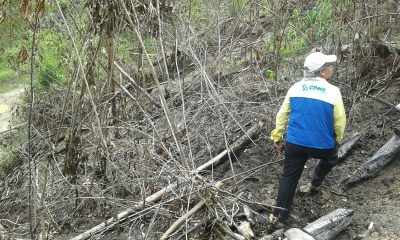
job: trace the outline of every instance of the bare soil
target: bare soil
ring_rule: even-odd
[[[14,104],[15,105],[18,101],[19,100],[19,96],[23,91],[23,89],[17,89],[10,92],[4,93],[0,93],[0,132],[1,132],[10,128],[11,126],[12,109]]]

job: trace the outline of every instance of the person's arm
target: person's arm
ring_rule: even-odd
[[[334,106],[334,129],[336,137],[335,141],[338,143],[340,142],[343,136],[346,124],[346,116],[344,107],[341,95],[341,93],[339,92],[336,99]]]
[[[276,117],[276,127],[271,133],[271,138],[274,142],[276,147],[280,148],[282,146],[283,136],[284,129],[287,123],[290,111],[290,101],[289,92],[286,96],[284,101]]]

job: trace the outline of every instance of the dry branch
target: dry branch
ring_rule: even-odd
[[[222,240],[226,240],[226,239],[218,229],[214,226],[212,229],[215,234],[218,238]]]
[[[224,232],[224,233],[234,239],[239,240],[245,240],[245,237],[233,232],[225,223],[217,223],[217,224]]]
[[[157,87],[157,90],[162,103],[165,114],[169,125],[172,131],[174,138],[175,142],[177,145],[181,159],[181,163],[186,169],[189,173],[191,171],[187,161],[187,159],[180,141],[176,124],[172,117],[165,98],[160,84],[158,80],[158,77],[155,69],[154,66],[150,65],[151,72],[153,76],[154,81]],[[133,29],[136,36],[138,40],[146,58],[150,64],[151,60],[142,39],[141,35],[138,30],[136,26],[131,18],[130,14],[123,2],[121,2],[124,8],[126,16],[130,25]]]
[[[166,239],[180,227],[186,220],[199,211],[204,207],[206,203],[206,199],[203,199],[195,206],[188,212],[184,215],[182,216],[172,225],[170,227],[164,234],[160,239],[160,240],[164,240]],[[224,183],[223,182],[219,182],[215,184],[215,186],[216,188],[221,189],[224,185]]]
[[[0,135],[6,133],[20,128],[25,126],[27,123],[28,122],[24,122],[24,123],[18,125],[4,131],[0,132]]]
[[[200,202],[187,213],[179,218],[164,234],[160,239],[166,239],[174,232],[190,217],[199,211],[205,206],[206,200],[203,200]],[[252,127],[249,131],[235,142],[232,146],[233,151],[236,152],[251,141],[251,138],[257,135],[259,129],[261,129],[264,123],[260,122]],[[223,160],[227,159],[227,158],[231,152],[227,150],[223,151],[223,152],[213,159],[196,169],[198,171],[208,169],[214,165],[218,166],[223,163]],[[225,185],[221,182],[219,182],[214,186],[220,189]]]
[[[242,137],[232,144],[231,150],[226,150],[221,153],[206,163],[197,168],[195,172],[199,172],[203,170],[208,169],[214,164],[214,166],[218,166],[222,163],[221,161],[228,158],[228,154],[230,154],[239,150],[247,144],[251,142],[251,140],[247,138],[252,138],[259,134],[259,132],[264,124],[262,121],[250,128]],[[138,204],[131,208],[130,208],[118,214],[117,218],[113,217],[109,219],[104,223],[102,223],[83,233],[71,239],[72,240],[76,240],[85,239],[101,231],[105,228],[120,221],[124,221],[131,215],[144,208],[143,204]],[[178,183],[174,183],[147,197],[144,201],[148,204],[156,203],[162,199],[163,197],[168,195],[178,187]]]
[[[147,92],[134,81],[135,80],[131,78],[128,73],[125,72],[122,67],[120,67],[115,61],[114,64],[116,68],[124,75],[125,75],[132,85],[137,89],[155,106],[159,108],[161,108],[161,106],[157,103],[154,100]]]
[[[209,221],[216,218],[215,216],[210,216],[205,218],[200,222],[198,223],[194,226],[189,229],[186,230],[182,235],[175,239],[175,240],[179,240],[186,239],[188,235],[202,226],[206,226]]]
[[[250,143],[252,138],[256,137],[258,135],[264,124],[264,122],[259,122],[259,123],[255,125],[251,128],[242,136],[235,142],[232,144],[231,149],[233,150],[225,150],[215,157],[208,162],[195,169],[199,172],[203,170],[207,170],[220,165],[226,160],[228,159],[229,154],[234,153],[235,153],[246,145]]]
[[[103,229],[116,221],[118,221],[113,218],[109,218],[104,224],[104,222],[95,227],[88,231],[76,237],[72,238],[71,239],[71,240],[86,239],[86,238],[91,236],[95,233]],[[135,212],[131,209],[127,209],[126,211],[122,212],[117,215],[117,219],[124,219],[131,214]]]

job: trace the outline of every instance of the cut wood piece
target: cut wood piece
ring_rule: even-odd
[[[343,230],[351,223],[353,215],[353,211],[345,209],[338,209],[333,212],[320,218],[313,222],[307,225],[304,229],[292,228],[286,231],[282,229],[276,231],[269,235],[266,235],[258,240],[276,240],[281,239],[290,240],[329,240],[333,239],[339,232]]]
[[[354,183],[366,178],[375,177],[379,172],[381,170],[394,159],[395,155],[396,157],[400,151],[400,129],[395,128],[393,137],[372,156],[369,160],[359,167],[353,175],[349,177],[346,182],[347,184]]]
[[[255,225],[255,221],[252,219],[254,219],[254,215],[250,208],[246,205],[244,205],[243,208],[244,216],[245,214],[247,221],[251,224],[249,225],[253,226]]]
[[[400,111],[400,104],[399,104],[395,106],[395,110],[396,109]]]
[[[245,221],[243,221],[239,226],[238,230],[239,230],[240,233],[247,238],[254,238],[254,232],[253,232],[249,222]]]
[[[296,228],[292,228],[284,232],[284,236],[285,236],[287,240],[314,240],[315,238],[309,234],[309,233],[302,229]]]
[[[359,132],[357,132],[354,134],[348,139],[341,144],[338,150],[338,160],[339,162],[345,159],[346,155],[347,155],[348,151],[350,151],[357,141],[360,139],[361,135]]]
[[[334,238],[338,233],[346,228],[350,224],[353,219],[353,215],[354,211],[340,208],[326,215],[307,225],[304,229],[306,231],[317,240],[329,240]]]
[[[226,223],[217,223],[217,224],[226,235],[236,240],[246,240],[246,238],[245,237],[233,232],[232,231],[227,225]]]

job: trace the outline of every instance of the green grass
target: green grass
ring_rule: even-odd
[[[0,181],[1,183],[4,179],[9,173],[9,169],[12,164],[14,159],[15,159],[15,154],[11,152],[4,152],[0,153]]]
[[[26,84],[27,75],[25,77],[18,74],[18,72],[10,68],[5,68],[0,66],[0,93],[4,93],[9,92]],[[22,73],[22,72],[23,71],[19,72]]]
[[[37,82],[42,86],[47,87],[51,85],[51,84],[60,83],[64,85],[66,81],[63,77],[64,73],[64,68],[60,66],[59,62],[53,58],[52,59],[48,59],[43,66],[39,69],[38,74]]]
[[[12,172],[15,168],[22,164],[22,159],[18,156],[17,151],[18,148],[26,138],[26,134],[24,130],[20,129],[19,131],[15,132],[10,132],[7,136],[3,136],[2,148],[2,152],[0,152],[0,182],[2,182],[6,176]]]
[[[13,79],[14,79],[17,77],[15,71],[14,71],[10,69],[1,69],[0,72],[0,93],[3,93],[11,91],[13,87],[12,80]]]

